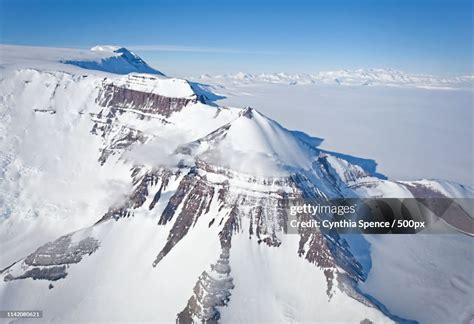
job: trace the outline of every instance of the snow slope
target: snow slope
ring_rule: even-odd
[[[217,102],[224,106],[250,105],[271,118],[277,120],[290,129],[296,129],[318,137],[320,142],[319,147],[328,150],[371,159],[377,162],[379,172],[392,179],[404,180],[421,179],[443,179],[474,186],[474,149],[472,90],[445,91],[441,90],[375,86],[371,87],[348,87],[337,85],[320,85],[316,84],[295,86],[265,83],[235,84],[231,83],[210,84],[211,88],[225,98]]]
[[[158,94],[163,96],[177,98],[183,98],[195,96],[195,93],[191,86],[186,80],[180,79],[155,76],[134,73],[112,81],[112,85],[119,87],[124,87],[128,89],[150,93]]]
[[[296,137],[290,131],[251,108],[247,107],[239,113],[239,117],[204,138],[197,141],[190,146],[198,158],[211,164],[217,165],[248,174],[271,177],[286,174],[292,169],[310,169],[316,157],[314,148],[305,143]]]
[[[427,234],[382,236],[373,235],[366,237],[370,244],[372,263],[372,268],[367,281],[361,284],[361,289],[368,294],[375,294],[382,303],[390,306],[391,311],[422,323],[469,323],[474,313],[473,303],[474,297],[472,293],[474,278],[473,269],[474,257],[472,237],[459,235],[454,234],[434,235]]]
[[[95,214],[105,212],[108,205],[112,204],[131,189],[126,173],[128,168],[121,165],[100,167],[97,163],[97,153],[102,144],[100,138],[85,136],[90,130],[90,122],[86,116],[97,108],[95,102],[97,81],[64,73],[42,72],[32,69],[4,71],[0,84],[2,96],[0,102],[1,111],[0,136],[0,163],[1,221],[0,236],[2,240],[2,263],[12,262],[31,249],[66,232],[84,227],[94,221]]]

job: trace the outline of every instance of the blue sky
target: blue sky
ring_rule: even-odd
[[[167,73],[182,76],[205,73],[266,72],[314,73],[322,70],[368,68],[392,68],[409,72],[448,75],[472,74],[473,16],[472,0],[380,0],[376,1],[360,0],[294,1],[268,0],[179,1],[67,0],[0,0],[0,43],[11,44],[85,48],[100,44],[122,45],[132,49],[155,67]]]

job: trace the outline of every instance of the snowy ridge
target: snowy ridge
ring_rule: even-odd
[[[383,292],[374,291],[368,296],[360,291],[366,281],[368,286],[383,275],[374,278],[343,237],[314,228],[305,228],[288,236],[288,207],[291,202],[309,198],[324,202],[329,198],[443,196],[474,197],[473,188],[442,181],[391,181],[339,154],[323,151],[312,145],[308,135],[290,131],[253,108],[230,108],[206,103],[186,80],[168,78],[154,74],[133,73],[126,76],[60,63],[68,55],[76,59],[83,52],[39,50],[38,59],[15,60],[20,48],[1,47],[2,53],[12,51],[1,66],[0,95],[0,195],[0,236],[3,250],[0,268],[0,297],[2,309],[42,309],[47,321],[85,321],[238,322],[290,322],[327,321],[388,323],[401,319],[448,322],[456,315],[441,308],[414,314],[408,305],[397,305]],[[455,270],[440,266],[440,278],[430,278],[426,285],[440,295],[444,286],[434,284],[445,279],[460,287],[446,303],[455,302],[461,320],[469,310],[469,290],[465,289],[467,258],[458,258]],[[393,266],[392,282],[405,277],[404,266]],[[115,47],[100,47],[91,52],[109,55]],[[466,235],[460,234],[458,251],[466,251]],[[415,270],[424,273],[426,265],[414,262]],[[422,300],[419,289],[407,291]],[[377,301],[379,295],[389,303]],[[443,260],[432,258],[436,265]],[[441,219],[437,226],[446,226]]]
[[[346,86],[382,86],[405,87],[445,89],[472,89],[474,82],[474,76],[444,77],[430,75],[414,74],[410,74],[399,71],[388,69],[359,69],[357,70],[343,70],[318,72],[318,74],[298,74],[276,73],[269,73],[253,74],[240,72],[235,74],[216,75],[212,76],[208,74],[202,75],[196,80],[207,82],[239,84],[264,83],[276,83],[293,85],[324,84],[338,84]]]
[[[188,98],[196,95],[190,84],[186,80],[146,74],[141,74],[133,73],[120,78],[114,79],[110,84],[116,87],[160,95],[165,97],[180,98]]]
[[[2,62],[2,67],[12,67],[42,69],[49,69],[55,71],[63,71],[79,73],[77,67],[87,70],[91,73],[96,74],[103,72],[117,74],[140,73],[146,73],[164,76],[161,72],[152,68],[137,55],[123,47],[113,46],[96,46],[89,50],[81,49],[53,48],[21,46],[7,45],[0,44],[0,55]]]
[[[269,119],[254,109],[247,107],[239,113],[239,117],[208,135],[192,143],[187,147],[182,147],[181,151],[191,149],[197,158],[210,164],[253,175],[276,176],[283,173],[287,175],[290,169],[310,169],[316,157],[316,150],[299,139],[291,132],[274,121]]]
[[[163,75],[161,72],[152,68],[138,56],[125,48],[116,46],[96,46],[90,49],[91,51],[107,55],[106,58],[87,60],[64,60],[63,63],[75,65],[87,69],[98,70],[120,74],[127,74],[133,72]]]

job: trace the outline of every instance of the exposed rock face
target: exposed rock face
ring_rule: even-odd
[[[229,264],[229,253],[228,249],[224,248],[217,262],[211,266],[210,271],[204,271],[199,278],[193,290],[194,293],[188,302],[184,310],[177,315],[177,323],[217,323],[220,318],[218,307],[226,306],[231,296],[231,291],[234,287],[232,278],[230,275],[231,270]]]
[[[210,205],[214,194],[214,189],[207,181],[205,177],[201,177],[191,170],[184,178],[181,182],[176,193],[170,200],[161,217],[159,224],[163,225],[170,221],[174,215],[177,207],[182,204],[181,212],[177,217],[175,222],[169,234],[168,239],[166,244],[153,263],[155,267],[167,253],[186,235],[189,230],[197,221],[202,214],[209,212]]]
[[[466,204],[467,199],[461,199],[457,200],[449,197],[439,189],[432,183],[423,183],[419,181],[411,181],[406,182],[400,182],[417,198],[416,200],[431,211],[435,215],[443,219],[447,223],[459,231],[473,235],[474,235],[474,220],[470,211],[474,208],[472,201]],[[463,207],[463,203],[466,205]],[[410,214],[413,219],[414,217]]]
[[[138,167],[134,167],[131,172],[132,182],[134,189],[132,193],[117,206],[111,207],[98,222],[99,223],[111,219],[117,220],[121,218],[126,218],[133,215],[133,210],[142,207],[152,192],[155,192],[152,201],[149,206],[149,210],[153,209],[156,203],[159,201],[162,191],[165,190],[171,178],[179,176],[180,171],[172,172],[171,170],[161,169],[153,169],[149,170]]]
[[[61,237],[55,241],[47,243],[40,247],[33,253],[26,257],[25,264],[35,266],[45,266],[67,264],[80,262],[83,256],[87,254],[91,254],[96,251],[99,246],[98,241],[92,237],[88,237],[74,244],[71,239],[71,235],[67,235],[62,237]]]
[[[56,110],[50,109],[34,109],[34,112],[43,113],[47,113],[52,115],[56,114]]]
[[[109,137],[109,144],[105,146],[101,151],[101,155],[98,159],[102,166],[112,154],[113,155],[137,143],[144,143],[146,140],[146,138],[141,131],[122,126],[114,135]]]
[[[226,220],[219,234],[221,245],[222,246],[230,250],[231,246],[232,235],[237,232],[241,230],[241,227],[239,215],[240,212],[238,207],[235,204],[230,211]],[[221,222],[225,219],[222,217]]]
[[[271,248],[278,248],[282,243],[282,235],[287,234],[288,208],[291,200],[319,196],[320,192],[313,190],[309,192],[308,179],[302,175],[296,175],[284,178],[275,178],[253,177],[222,168],[218,168],[201,161],[181,179],[176,190],[164,209],[158,224],[163,225],[173,222],[167,241],[152,265],[157,266],[162,259],[178,244],[195,225],[200,217],[210,213],[213,217],[207,227],[218,227],[221,246],[227,250],[231,249],[232,236],[238,233],[244,233],[257,244],[264,244]],[[365,275],[361,266],[349,251],[347,244],[338,237],[337,233],[323,233],[315,228],[307,228],[297,233],[300,237],[300,246],[297,253],[319,268],[324,270],[328,285],[327,293],[329,297],[334,286],[333,280],[337,277],[335,273],[342,271],[347,272],[352,280],[365,280]],[[229,182],[238,179],[242,182],[243,187],[230,186]],[[246,188],[245,183],[259,184],[260,190]],[[214,208],[211,212],[211,204],[214,199],[218,202]],[[209,179],[221,179],[218,181]]]
[[[181,204],[189,190],[191,190],[196,182],[196,178],[197,174],[196,175],[195,169],[191,169],[187,175],[183,179],[180,183],[174,195],[170,199],[159,221],[160,226],[165,224],[172,219],[177,208]]]
[[[43,268],[35,267],[31,268],[23,273],[17,276],[12,276],[14,275],[9,274],[5,276],[4,281],[8,281],[22,279],[30,278],[36,280],[46,280],[55,281],[67,277],[66,266],[54,266],[52,267]]]
[[[66,270],[66,266],[72,264],[80,262],[85,255],[89,255],[95,252],[99,247],[99,241],[92,237],[87,237],[77,242],[72,242],[72,233],[54,241],[45,244],[40,247],[34,252],[26,257],[22,262],[24,271],[19,274],[8,273],[8,268],[6,271],[7,275],[3,278],[6,281],[29,278],[36,279],[52,280],[52,281],[64,278],[67,274]]]
[[[103,108],[98,114],[92,113],[91,116],[94,123],[92,128],[91,133],[102,137],[104,143],[99,160],[102,165],[107,161],[110,156],[115,155],[129,149],[136,144],[143,144],[152,137],[144,134],[141,130],[128,126],[120,121],[120,117],[125,114],[131,115],[140,120],[157,120],[163,124],[169,124],[168,118],[174,113],[180,111],[189,104],[200,102],[202,99],[198,94],[192,94],[186,97],[170,97],[147,91],[146,90],[147,81],[153,82],[154,77],[137,75],[131,75],[121,84],[115,84],[112,80],[105,79],[102,81],[96,101],[99,106]],[[133,88],[135,85],[138,89]]]
[[[160,115],[165,117],[169,117],[173,113],[181,110],[190,103],[194,103],[198,102],[198,96],[196,95],[192,98],[177,98],[167,97],[152,93],[129,89],[111,84],[104,84],[103,89],[98,99],[99,106],[108,107],[137,110],[143,113]]]
[[[141,131],[121,124],[117,122],[119,116],[126,111],[114,108],[107,108],[102,110],[97,114],[91,114],[91,118],[94,123],[91,132],[91,134],[100,136],[104,144],[101,149],[101,153],[98,160],[102,166],[107,161],[109,157],[117,154],[121,154],[135,144],[145,143],[148,138]]]

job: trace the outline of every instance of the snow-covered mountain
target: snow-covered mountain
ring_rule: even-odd
[[[99,59],[95,58],[70,59],[62,61],[63,63],[75,65],[85,69],[100,70],[121,74],[125,74],[133,72],[163,75],[162,73],[152,68],[138,56],[125,48],[116,46],[95,46],[90,50],[107,56]]]
[[[2,57],[2,67],[8,66],[12,67],[15,66],[22,67],[27,66],[31,68],[42,68],[57,69],[61,71],[77,71],[77,69],[66,67],[69,65],[80,67],[84,69],[107,72],[116,74],[141,73],[146,73],[159,75],[163,75],[161,72],[152,68],[137,55],[125,48],[118,46],[96,46],[88,50],[61,48],[48,48],[22,46],[20,51],[17,46],[1,45]],[[15,52],[15,55],[9,55],[5,52],[10,52]]]
[[[360,69],[356,70],[323,71],[313,75],[309,74],[267,73],[255,74],[241,72],[233,74],[218,75],[212,76],[208,74],[202,75],[196,80],[221,84],[238,84],[265,83],[277,83],[293,85],[324,84],[336,84],[348,86],[369,86],[374,85],[381,86],[404,87],[410,87],[432,89],[472,89],[474,82],[474,76],[445,77],[417,74],[410,74],[399,71],[388,69]]]
[[[295,234],[288,234],[288,206],[293,200],[356,197],[473,197],[474,191],[469,187],[444,181],[393,181],[385,179],[356,159],[318,149],[308,135],[289,130],[252,108],[219,107],[198,84],[156,73],[143,73],[146,62],[124,49],[97,47],[90,51],[28,48],[1,45],[0,116],[0,234],[2,249],[0,264],[0,309],[42,309],[47,321],[145,322],[329,322],[380,323],[408,320],[463,320],[469,317],[469,268],[473,257],[461,252],[457,270],[441,268],[440,278],[430,278],[418,289],[406,287],[423,304],[433,296],[422,296],[428,285],[432,294],[442,294],[446,281],[459,286],[449,298],[440,297],[441,301],[452,304],[411,317],[410,305],[392,310],[391,305],[380,302],[372,286],[384,275],[373,278],[348,238],[314,228],[301,229]],[[472,242],[468,235],[458,233],[457,251],[466,251]],[[429,263],[416,264],[420,272],[442,261],[442,256],[434,255]],[[117,59],[132,71],[115,68]],[[361,290],[365,281],[372,294]],[[391,279],[402,278],[403,268]],[[450,226],[440,219],[437,226]]]

